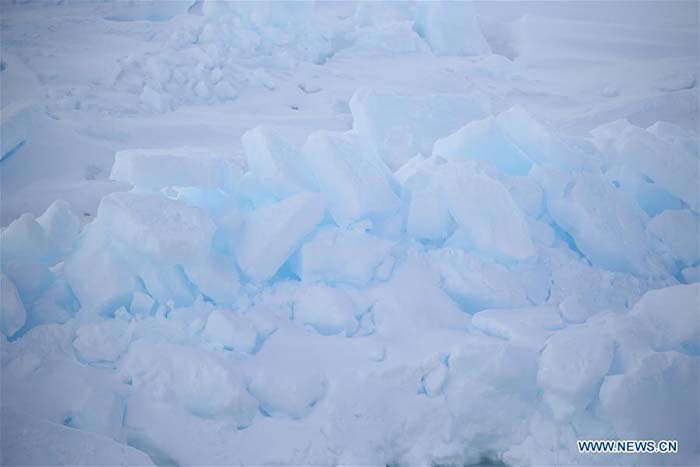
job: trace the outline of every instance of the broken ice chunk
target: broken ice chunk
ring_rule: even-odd
[[[377,154],[362,144],[360,138],[355,134],[324,131],[317,131],[310,135],[303,149],[307,162],[312,170],[321,192],[327,201],[329,210],[335,221],[341,226],[346,226],[355,221],[374,216],[383,216],[399,209],[399,200],[394,190],[393,176]]]
[[[134,149],[119,151],[115,154],[115,161],[110,175],[110,179],[128,183],[139,189],[156,189],[174,186],[188,187],[193,186],[230,191],[233,187],[233,183],[241,174],[241,170],[227,157],[204,150],[191,148],[176,148],[174,149]]]
[[[305,192],[293,196],[277,203],[258,209],[247,214],[240,234],[234,242],[235,254],[242,271],[253,280],[259,282],[269,279],[274,276],[283,264],[298,247],[302,239],[308,235],[321,222],[325,209],[325,204],[322,197],[317,194]]]

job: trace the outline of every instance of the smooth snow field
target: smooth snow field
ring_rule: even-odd
[[[86,466],[158,465],[229,466],[700,465],[700,157],[698,143],[699,5],[698,1],[234,2],[207,0],[0,0],[1,200],[1,465]],[[677,452],[580,453],[580,440],[677,441]]]

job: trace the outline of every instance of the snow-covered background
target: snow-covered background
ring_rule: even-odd
[[[2,434],[1,459],[4,465],[467,465],[491,462],[515,465],[697,465],[700,461],[700,307],[698,97],[698,2],[288,2],[7,0],[0,3],[1,57]],[[576,439],[678,439],[679,453],[646,455],[578,454]]]

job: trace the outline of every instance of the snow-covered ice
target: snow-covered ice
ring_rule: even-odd
[[[697,2],[514,2],[454,1],[342,2],[99,1],[16,0],[0,4],[2,51],[0,66],[0,264],[1,464],[18,465],[694,465],[700,464],[700,170],[698,91],[699,22]],[[585,454],[576,447],[579,439],[679,440],[678,453]]]

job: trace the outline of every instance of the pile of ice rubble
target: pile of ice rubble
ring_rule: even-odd
[[[92,447],[86,463],[149,462],[187,464],[466,464],[489,460],[538,465],[620,462],[620,458],[577,454],[576,439],[678,439],[680,454],[623,459],[644,463],[693,463],[699,454],[698,437],[698,136],[663,121],[644,129],[618,120],[577,139],[556,135],[517,106],[493,116],[490,103],[480,95],[407,97],[361,88],[352,99],[353,130],[345,132],[316,131],[298,148],[270,129],[257,127],[242,136],[248,169],[201,148],[118,151],[110,178],[132,184],[134,189],[105,196],[94,221],[83,227],[65,202],[57,201],[38,218],[26,213],[2,231],[2,332],[3,416],[18,423],[3,423],[3,451],[7,462],[47,441]]]
[[[315,14],[313,2],[228,2],[201,0],[193,2],[147,2],[140,10],[111,5],[105,8],[105,19],[123,21],[137,19],[160,21],[172,17],[168,29],[155,35],[158,46],[149,51],[131,54],[119,60],[114,80],[114,88],[138,98],[131,106],[157,112],[165,112],[190,103],[213,103],[236,99],[249,86],[262,86],[271,90],[283,84],[290,70],[304,63],[322,64],[331,57],[352,54],[406,54],[430,50],[437,55],[475,55],[488,53],[490,49],[477,23],[474,8],[471,3],[422,2],[416,5],[406,2],[381,3],[371,2],[359,4],[356,14],[337,23],[329,24]]]

